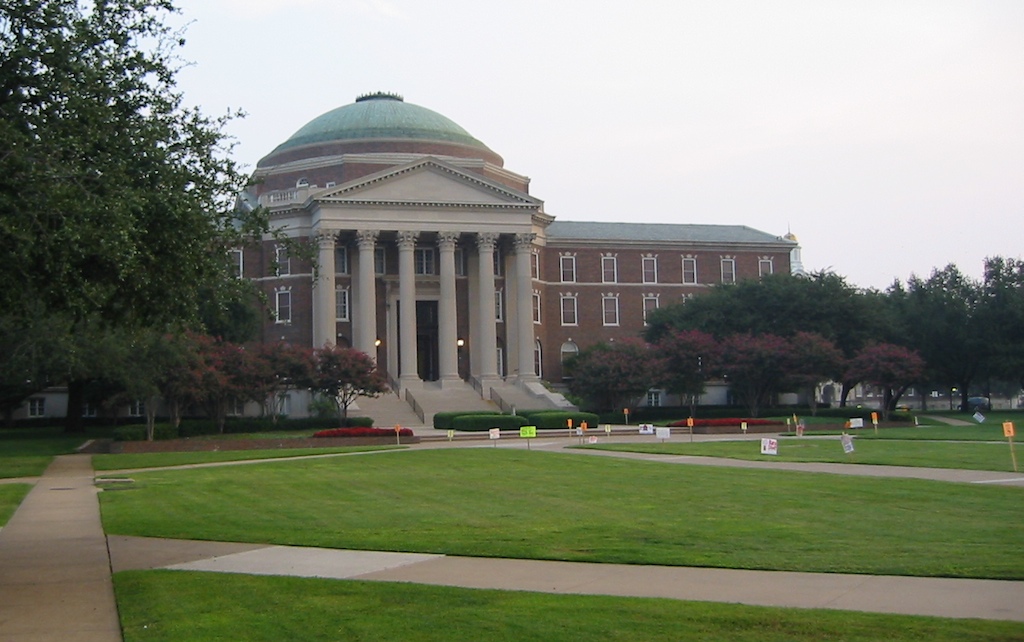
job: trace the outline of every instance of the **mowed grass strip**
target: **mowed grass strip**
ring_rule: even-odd
[[[687,442],[684,437],[665,442],[655,441],[644,443],[609,443],[586,446],[582,448],[670,455],[684,455],[718,457],[758,461],[820,462],[1000,471],[1013,472],[1012,459],[1008,444],[995,442],[977,443],[953,443],[913,440],[903,441],[854,438],[854,453],[844,454],[840,438],[836,437],[815,439],[783,438],[778,440],[778,455],[761,455],[759,440],[746,440],[703,442]]]
[[[822,610],[784,609],[658,599],[546,594],[397,584],[165,571],[133,571],[114,575],[115,589],[126,642],[157,642],[243,640],[250,642],[365,640],[441,641],[458,642],[544,640],[552,642],[716,641],[788,642],[949,641],[1007,642],[1024,638],[1024,626],[1019,623],[884,615]]]
[[[905,575],[1024,579],[1024,531],[1018,524],[1024,493],[1018,488],[728,468],[698,467],[548,452],[480,448],[391,452],[371,456],[266,463],[255,466],[134,473],[135,487],[100,494],[105,528],[111,534],[534,559]]]
[[[72,453],[94,435],[68,435],[59,428],[35,428],[31,429],[8,429],[0,430],[0,478],[28,477],[41,475],[56,455],[68,454]]]
[[[30,490],[33,486],[26,484],[5,483],[0,485],[0,527],[6,524]]]
[[[923,440],[946,441],[1006,442],[1001,425],[989,422],[979,425],[954,426],[944,425],[898,426],[882,427],[876,432],[869,422],[864,428],[857,429],[815,430],[814,424],[808,424],[807,435],[839,435],[845,432],[862,439]],[[796,433],[790,432],[786,434],[791,436]]]
[[[288,448],[265,450],[208,451],[184,452],[108,454],[94,455],[92,459],[94,470],[105,471],[164,467],[197,464],[296,457],[320,455],[366,452],[398,448],[398,446],[361,446],[359,447],[312,448]]]

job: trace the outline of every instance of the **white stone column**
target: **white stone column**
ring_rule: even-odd
[[[473,347],[478,357],[480,381],[494,380],[500,378],[497,369],[497,343],[495,309],[494,249],[498,237],[497,233],[477,233],[477,241],[479,261],[478,272],[478,289],[479,297],[478,301],[480,325],[478,335],[479,339]]]
[[[377,336],[375,269],[374,253],[379,230],[360,230],[356,233],[358,253],[358,281],[356,291],[356,322],[353,328],[354,347],[376,359],[377,353],[376,341]]]
[[[399,267],[399,334],[400,350],[399,379],[403,388],[421,381],[418,374],[417,361],[416,291],[414,252],[418,232],[404,231],[398,233]]]
[[[335,234],[330,231],[321,231],[316,238],[318,245],[318,265],[314,274],[313,289],[313,315],[312,331],[314,348],[322,348],[326,344],[334,344],[336,339],[335,244]]]
[[[439,321],[439,364],[441,384],[443,388],[446,382],[453,383],[460,380],[458,369],[457,322],[455,257],[455,249],[459,236],[458,232],[443,232],[438,235],[438,243],[440,258],[440,282]]]
[[[519,382],[534,381],[538,379],[534,367],[534,349],[535,339],[532,308],[532,280],[531,267],[533,240],[536,234],[516,234],[514,242],[516,281],[516,316],[515,323],[517,327]]]

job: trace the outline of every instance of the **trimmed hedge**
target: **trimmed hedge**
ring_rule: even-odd
[[[443,411],[435,414],[433,418],[433,425],[435,429],[448,430],[455,429],[453,422],[456,417],[472,415],[479,416],[485,415],[490,416],[500,416],[504,414],[499,411]]]
[[[462,414],[452,419],[452,429],[459,431],[486,431],[492,428],[497,428],[505,430],[516,430],[530,422],[525,417],[518,415],[506,415],[498,413],[491,414]]]
[[[582,422],[586,422],[590,428],[597,428],[600,421],[599,415],[593,413],[578,411],[570,411],[546,410],[545,411],[531,412],[528,416],[529,422],[537,426],[538,430],[547,429],[568,429],[568,420],[572,418],[572,423],[574,428],[579,426]]]

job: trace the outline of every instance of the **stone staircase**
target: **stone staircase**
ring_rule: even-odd
[[[387,428],[397,425],[408,427],[425,425],[416,414],[408,403],[400,399],[398,395],[389,391],[375,398],[362,396],[358,397],[354,405],[359,406],[355,410],[350,406],[349,416],[368,416],[373,418],[375,427]]]

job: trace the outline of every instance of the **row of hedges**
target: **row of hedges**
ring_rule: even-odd
[[[230,418],[225,421],[224,434],[237,434],[309,430],[337,428],[340,420],[333,418],[319,418],[311,417],[294,419],[279,418],[276,422],[269,418]],[[207,419],[183,419],[177,427],[167,423],[157,423],[154,427],[154,440],[161,440],[220,434],[216,421]],[[115,428],[113,436],[116,441],[139,441],[146,440],[146,424],[134,424]],[[369,417],[350,417],[340,424],[344,427],[372,427],[373,419]]]
[[[516,415],[508,415],[498,412],[448,411],[435,414],[433,422],[434,428],[445,430],[474,431],[488,430],[494,428],[513,430],[525,425],[534,425],[540,430],[566,429],[570,419],[574,428],[584,422],[595,428],[599,422],[599,416],[593,413],[552,410],[531,410],[521,412]]]

